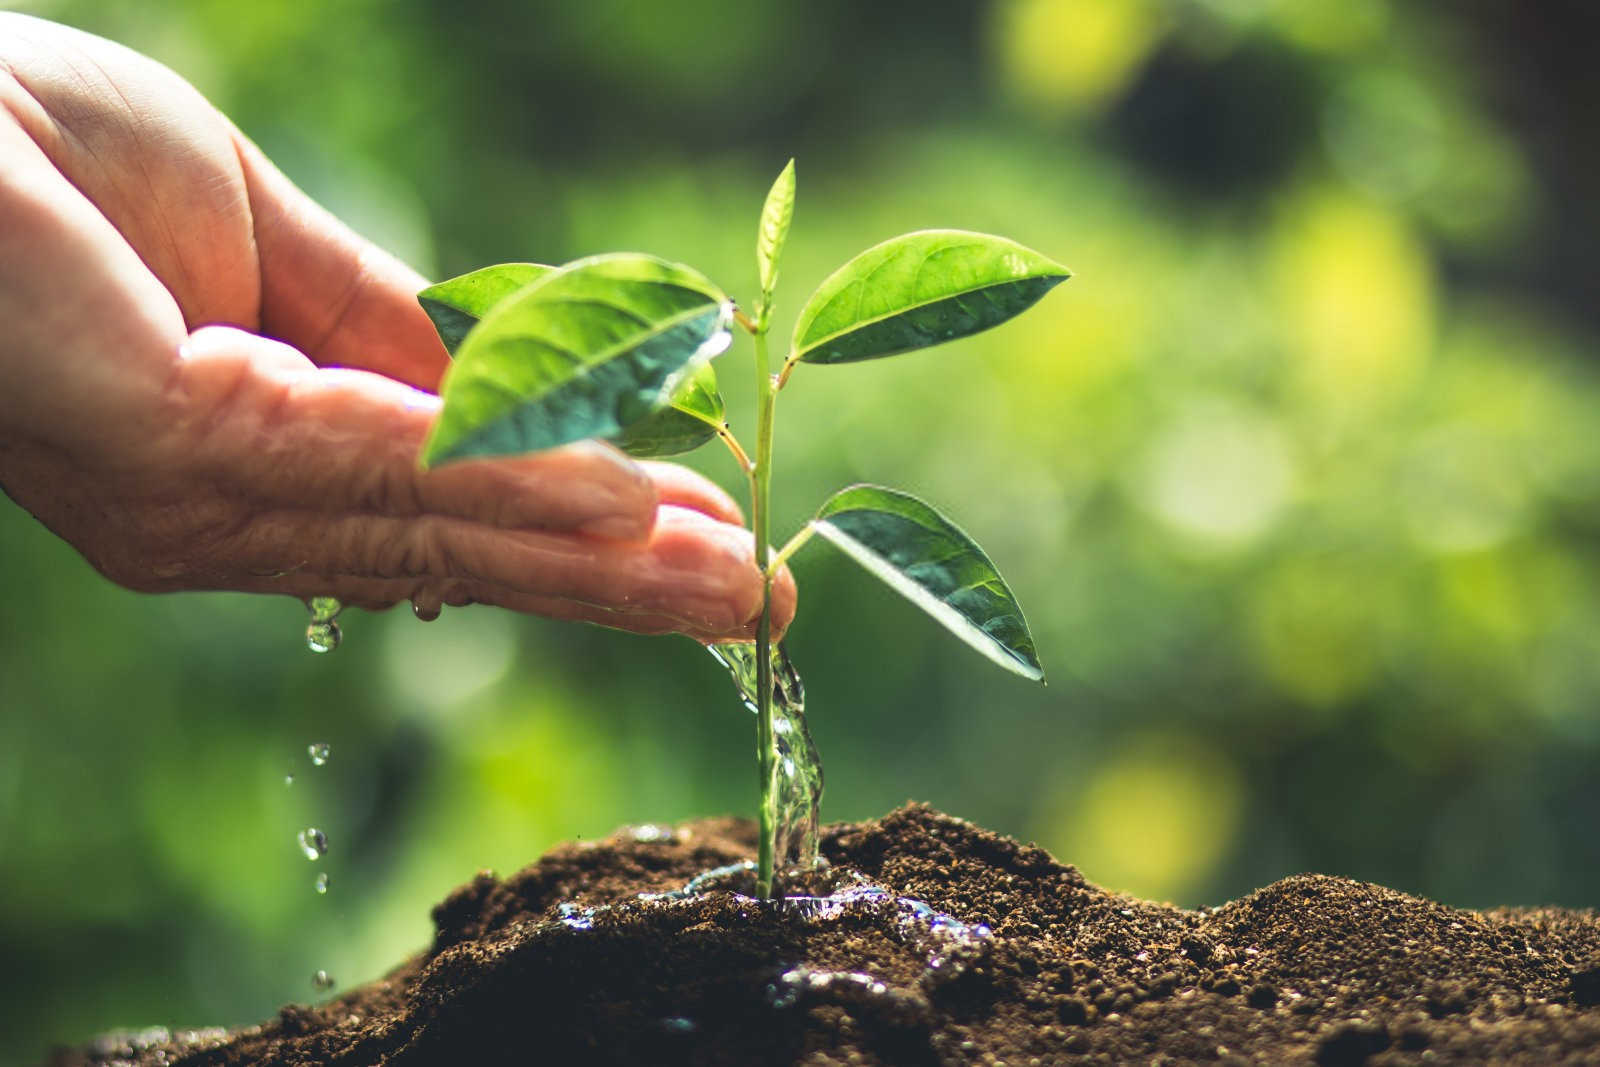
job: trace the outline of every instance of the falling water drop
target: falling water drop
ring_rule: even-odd
[[[436,620],[440,617],[442,610],[442,605],[440,601],[424,593],[419,593],[413,598],[412,605],[413,614],[421,622],[431,622]]]
[[[307,648],[316,653],[330,653],[338,647],[342,636],[340,628],[335,620],[343,609],[342,603],[334,597],[312,597],[306,603],[311,616],[306,632]]]
[[[299,846],[308,860],[316,861],[328,852],[328,844],[326,836],[319,828],[309,827],[299,832],[297,839]]]
[[[337,649],[342,638],[342,633],[337,623],[331,621],[312,622],[306,629],[306,643],[309,650],[316,653],[326,653]]]
[[[295,779],[293,773],[286,773],[284,777],[284,782],[285,786],[289,786],[293,784]]]
[[[330,881],[327,872],[322,872],[317,875],[314,884],[315,892],[320,895],[324,895],[328,892]]]
[[[333,988],[335,981],[325,970],[318,969],[312,977],[312,983],[313,987],[319,990],[327,990]]]
[[[321,767],[326,764],[331,754],[331,745],[326,742],[314,742],[308,746],[308,754],[313,765]]]

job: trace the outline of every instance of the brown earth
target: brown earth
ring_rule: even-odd
[[[1025,1065],[1068,1063],[1600,1063],[1600,915],[1551,910],[1462,911],[1348,879],[1299,875],[1217,908],[1187,911],[1103,891],[1046,853],[917,805],[876,821],[828,828],[823,845],[834,885],[855,884],[834,902],[763,903],[724,889],[641,902],[638,893],[669,893],[705,870],[749,858],[753,840],[750,826],[727,819],[622,831],[603,842],[564,846],[504,881],[483,875],[436,907],[433,949],[378,981],[315,1007],[289,1006],[271,1021],[243,1030],[114,1036],[54,1058],[56,1065],[774,1064]]]

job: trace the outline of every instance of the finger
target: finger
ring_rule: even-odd
[[[563,621],[583,622],[642,635],[684,634],[705,643],[746,638],[742,635],[687,630],[683,621],[665,616],[614,610],[569,600],[525,596],[482,583],[368,579],[302,572],[283,576],[257,576],[241,584],[244,592],[285,593],[305,601],[313,597],[335,596],[345,607],[381,613],[406,600],[417,606],[419,618],[430,619],[444,604],[458,609],[475,604],[489,605]]]
[[[743,514],[737,502],[723,489],[696,471],[674,463],[647,460],[637,462],[655,485],[660,502],[699,511],[719,520],[737,525],[743,525]]]
[[[521,598],[570,601],[624,613],[668,616],[682,631],[716,635],[746,633],[761,608],[762,582],[753,562],[749,532],[686,509],[663,507],[648,542],[614,542],[575,535],[501,529],[461,519],[431,515],[410,519],[358,514],[335,515],[303,511],[278,511],[256,516],[246,526],[210,546],[212,561],[197,560],[187,582],[228,584],[239,574],[340,575],[357,578],[469,584],[473,599],[516,607]]]
[[[525,456],[465,461],[426,471],[418,469],[418,455],[440,404],[438,398],[365,371],[317,369],[291,347],[227,327],[209,327],[191,334],[176,386],[194,424],[175,427],[188,462],[220,483],[246,489],[259,505],[274,509],[411,518],[440,515],[505,528],[577,531],[622,541],[646,538],[656,517],[656,489],[650,478],[620,451],[598,442],[584,442]]]
[[[354,233],[290,182],[248,138],[234,128],[233,135],[248,191],[261,272],[261,320],[264,331],[301,349],[316,365],[353,367],[375,372],[435,392],[450,360],[415,295],[428,284],[416,271]]]
[[[780,567],[773,580],[771,593],[772,633],[773,641],[782,638],[797,613],[798,597],[797,587],[789,568],[785,565]],[[751,636],[754,636],[755,628],[753,619],[747,628]]]

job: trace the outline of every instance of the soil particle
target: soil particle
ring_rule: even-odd
[[[387,976],[318,1006],[288,1006],[273,1020],[244,1030],[111,1035],[87,1049],[58,1052],[54,1065],[382,1065],[545,1063],[684,1065],[925,1065],[1103,1063],[1355,1064],[1600,1062],[1600,916],[1548,909],[1464,912],[1349,879],[1297,875],[1218,908],[1187,911],[1106,892],[1047,854],[918,805],[871,822],[830,827],[822,845],[835,877],[850,870],[880,889],[819,909],[763,903],[724,889],[675,895],[696,874],[748,859],[754,845],[749,825],[731,820],[701,820],[674,831],[624,830],[604,841],[564,846],[504,881],[483,873],[436,907],[432,949]]]

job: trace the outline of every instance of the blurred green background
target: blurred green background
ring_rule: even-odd
[[[494,262],[637,248],[692,263],[749,301],[755,214],[772,175],[795,154],[800,192],[776,316],[782,333],[809,289],[859,248],[906,230],[945,225],[1006,233],[1071,265],[1079,275],[1014,324],[946,349],[847,368],[801,367],[778,412],[778,531],[791,531],[832,488],[860,479],[901,486],[947,508],[989,549],[1027,608],[1051,683],[1034,688],[991,667],[824,546],[798,557],[803,607],[791,634],[828,776],[825,819],[871,818],[912,797],[1046,847],[1105,886],[1191,905],[1218,902],[1302,869],[1354,876],[1464,906],[1600,901],[1600,413],[1596,87],[1588,48],[1600,27],[1593,5],[1294,0],[1090,0],[485,3],[36,0],[25,9],[112,37],[161,59],[198,85],[314,196],[435,278]],[[327,658],[305,652],[301,604],[225,595],[135,596],[112,587],[9,502],[0,515],[0,954],[11,978],[0,1012],[10,1062],[117,1025],[245,1023],[307,998],[319,967],[347,987],[427,944],[429,906],[480,868],[515,870],[558,841],[604,835],[617,825],[754,809],[753,724],[712,660],[681,639],[651,640],[472,608],[423,626],[404,611],[347,617],[345,647]],[[327,831],[327,862],[308,864],[293,842],[306,824]],[[735,488],[728,457],[708,450],[690,462]],[[745,372],[723,374],[748,439]],[[309,765],[311,741],[332,743],[327,766]]]

